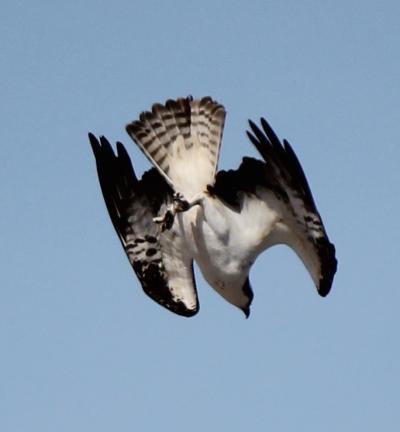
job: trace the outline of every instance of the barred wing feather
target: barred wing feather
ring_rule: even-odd
[[[136,177],[129,157],[122,143],[117,143],[117,154],[115,154],[109,142],[102,136],[99,141],[94,135],[88,134],[95,157],[102,193],[112,222],[128,258],[146,293],[154,300],[166,308],[178,314],[185,316],[191,316],[198,312],[198,303],[193,271],[193,259],[185,253],[184,239],[179,232],[179,227],[175,227],[171,230],[160,232],[159,226],[154,223],[153,219],[172,199],[172,190],[155,169],[146,172],[140,181]]]

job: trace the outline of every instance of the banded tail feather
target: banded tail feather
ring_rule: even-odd
[[[173,100],[169,100],[164,104],[154,104],[151,111],[143,112],[140,116],[139,120],[129,123],[126,127],[127,132],[150,161],[159,171],[174,190],[182,194],[189,199],[205,190],[208,184],[214,184],[225,118],[225,110],[223,106],[207,97],[195,101],[190,97]]]

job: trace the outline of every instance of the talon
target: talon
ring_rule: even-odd
[[[191,207],[188,201],[184,200],[175,200],[174,206],[174,210],[177,212],[184,212],[188,210]]]
[[[179,192],[175,192],[173,195],[173,200],[180,200],[184,199],[183,195]]]
[[[179,193],[175,193],[173,197],[174,205],[174,211],[175,213],[180,212],[184,212],[190,209],[191,206],[189,202],[184,198],[182,194],[178,192]]]
[[[164,216],[164,222],[162,226],[162,230],[164,231],[167,229],[171,229],[174,222],[174,214],[170,211],[168,210]]]
[[[173,203],[167,207],[167,209],[162,216],[153,217],[153,221],[161,226],[161,230],[163,231],[171,229],[173,225],[175,216],[178,213],[184,212],[196,205],[201,205],[201,198],[199,198],[190,203],[184,198],[182,194],[178,192],[179,193],[174,193],[173,198]]]
[[[171,229],[172,226],[174,221],[174,214],[169,210],[167,210],[163,216],[153,217],[153,221],[161,226],[162,233],[163,231]]]

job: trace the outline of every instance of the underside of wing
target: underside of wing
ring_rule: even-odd
[[[284,140],[282,144],[267,121],[261,118],[261,128],[250,121],[251,132],[247,132],[249,138],[264,159],[267,167],[266,176],[268,187],[274,191],[276,197],[281,203],[282,212],[283,242],[292,247],[306,266],[316,285],[319,294],[324,297],[329,293],[337,267],[334,245],[330,242],[325,230],[322,220],[316,206],[309,186],[303,170],[299,161],[288,141]]]
[[[199,307],[193,272],[193,260],[186,252],[185,241],[178,228],[174,225],[171,230],[161,231],[159,225],[153,222],[153,217],[158,216],[172,200],[172,190],[161,175],[154,168],[144,174],[141,180],[137,179],[129,157],[122,143],[117,143],[117,154],[115,154],[109,142],[102,136],[99,141],[94,135],[88,134],[96,160],[97,169],[102,192],[112,222],[130,262],[145,292],[154,300],[172,312],[185,316],[191,316],[197,313]]]
[[[265,161],[248,158],[244,158],[238,170],[222,171],[217,174],[215,186],[208,189],[216,195],[229,207],[240,215],[242,229],[240,233],[242,244],[253,242],[248,248],[255,251],[260,243],[264,244],[259,251],[276,244],[285,244],[292,248],[303,262],[310,274],[321,296],[326,296],[330,290],[337,265],[334,245],[330,242],[317,209],[307,181],[298,159],[286,140],[282,145],[266,121],[261,119],[262,130],[250,121],[251,131],[248,135]],[[257,233],[250,237],[249,233]]]
[[[216,171],[225,117],[224,107],[207,96],[197,101],[190,97],[173,100],[169,100],[164,104],[154,104],[151,111],[143,112],[138,120],[130,123],[125,127],[128,133],[150,161],[175,191],[181,193],[188,198],[202,192],[208,184],[213,184]]]

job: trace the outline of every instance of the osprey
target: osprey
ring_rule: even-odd
[[[91,132],[89,138],[95,156],[100,185],[111,220],[132,266],[146,294],[170,311],[183,316],[192,316],[198,312],[199,305],[193,269],[193,260],[197,263],[205,279],[225,300],[241,309],[248,318],[253,295],[249,280],[249,270],[259,254],[271,246],[285,244],[292,248],[305,265],[320,295],[325,296],[329,293],[337,265],[334,245],[329,241],[302,168],[292,148],[285,139],[282,144],[265,119],[261,118],[259,126],[249,120],[250,130],[246,133],[263,160],[245,157],[237,170],[216,172],[226,112],[223,106],[209,97],[198,99],[188,97],[153,105],[151,111],[143,112],[138,120],[126,125],[127,132],[153,165],[138,181],[125,147],[118,141],[116,154],[104,136],[98,140]]]

